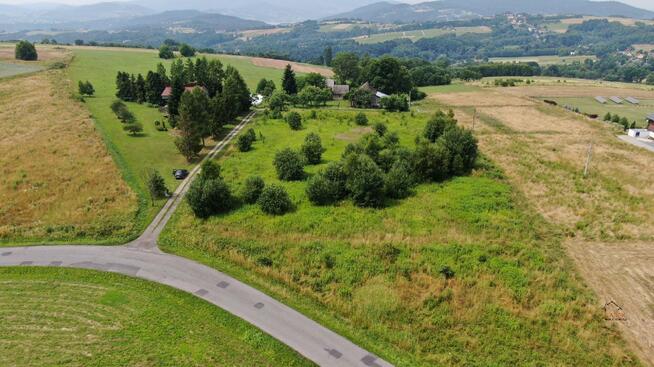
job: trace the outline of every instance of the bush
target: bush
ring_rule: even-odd
[[[265,187],[265,182],[261,177],[257,176],[250,176],[245,180],[244,188],[242,193],[242,197],[243,201],[249,204],[253,204],[257,202],[261,194]]]
[[[382,123],[375,123],[373,127],[374,131],[381,137],[383,137],[386,133],[388,129],[386,125]]]
[[[200,179],[193,182],[186,196],[188,202],[192,210],[197,217],[204,219],[219,213],[225,212],[231,208],[232,200],[230,189],[224,181],[220,178],[204,180]]]
[[[346,196],[346,183],[347,177],[343,170],[343,165],[340,163],[332,163],[323,171],[309,180],[306,191],[309,199],[313,204],[320,205],[327,205],[332,204],[342,199]]]
[[[411,167],[408,162],[400,160],[400,161],[395,162],[387,174],[385,181],[385,191],[387,196],[397,199],[402,199],[407,197],[411,194],[411,190],[414,185],[414,180]]]
[[[426,139],[433,143],[444,133],[446,129],[455,126],[456,120],[450,117],[439,110],[427,123],[424,130],[423,135]]]
[[[80,81],[78,83],[78,88],[80,95],[86,96],[90,96],[94,95],[95,91],[93,85],[88,81],[84,82]]]
[[[393,94],[392,96],[385,97],[380,100],[380,106],[385,110],[391,112],[404,112],[409,110],[409,104],[408,97],[405,95]]]
[[[450,167],[450,154],[443,144],[432,144],[425,142],[420,142],[416,148],[413,160],[413,171],[417,177],[425,181],[441,181],[446,179],[449,177]]]
[[[253,128],[249,128],[246,133],[249,138],[250,138],[252,142],[255,142],[257,139],[256,134]]]
[[[179,50],[181,55],[184,57],[191,57],[195,56],[195,51],[192,47],[187,44],[182,44]]]
[[[174,58],[174,54],[170,46],[166,45],[162,45],[159,50],[159,58],[164,59],[170,59]]]
[[[21,41],[16,44],[15,51],[15,57],[17,60],[30,61],[35,61],[38,59],[38,55],[35,46],[31,43],[27,41]]]
[[[274,164],[279,180],[290,181],[302,180],[305,176],[304,169],[304,164],[302,156],[297,152],[294,151],[289,148],[283,150],[276,153],[274,160]]]
[[[248,134],[244,134],[239,136],[236,144],[240,152],[247,152],[251,150],[252,145],[253,141],[251,138]]]
[[[474,166],[477,157],[478,151],[477,141],[470,131],[457,127],[446,130],[439,140],[449,152],[450,159],[449,168],[450,173],[454,175],[462,175],[471,171]]]
[[[219,164],[212,160],[208,159],[203,162],[201,168],[199,179],[201,180],[205,180],[218,179],[222,178],[221,172],[221,168]]]
[[[289,126],[292,130],[298,130],[302,128],[302,120],[301,116],[298,112],[292,111],[293,112],[289,112],[286,116],[286,120]]]
[[[347,157],[345,162],[344,171],[347,177],[346,183],[346,187],[356,205],[364,207],[382,207],[385,198],[384,191],[384,178],[383,173],[371,158],[366,155],[360,154],[352,154]]]
[[[311,133],[306,136],[304,143],[301,148],[301,151],[307,163],[312,165],[319,164],[321,161],[322,154],[325,150],[322,146],[320,137],[315,133]]]
[[[258,200],[261,209],[264,213],[274,215],[281,215],[293,210],[293,204],[287,192],[282,186],[276,185],[268,185],[263,190]]]
[[[365,113],[361,112],[359,112],[355,117],[355,123],[360,126],[364,126],[368,125],[368,119]]]

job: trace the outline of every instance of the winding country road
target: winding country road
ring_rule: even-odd
[[[351,342],[263,293],[214,269],[190,260],[161,252],[157,245],[157,239],[199,171],[199,164],[182,183],[152,222],[138,239],[126,245],[113,247],[99,246],[48,246],[0,248],[0,266],[45,266],[89,269],[119,273],[167,285],[195,295],[245,320],[264,331],[320,366],[351,366],[384,367],[392,366]],[[253,112],[234,128],[210,153],[205,159],[214,158],[250,121],[255,113]]]

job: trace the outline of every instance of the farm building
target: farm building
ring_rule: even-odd
[[[185,85],[185,92],[191,92],[196,88],[203,88],[201,89],[205,91],[206,94],[207,90],[202,86],[198,86],[197,83],[189,83]],[[166,101],[171,97],[172,93],[172,87],[167,85],[161,95],[162,99]]]
[[[360,90],[364,90],[370,92],[372,95],[371,106],[375,108],[379,108],[381,105],[380,103],[382,98],[388,97],[388,95],[381,92],[372,87],[368,82],[366,82],[358,89]]]
[[[326,84],[327,88],[331,89],[333,97],[333,98],[338,99],[342,99],[348,92],[349,94],[350,89],[349,85],[342,85],[336,84],[335,80],[331,79],[326,79]]]
[[[627,135],[631,137],[638,138],[653,138],[654,132],[650,131],[647,129],[628,129],[627,131]]]

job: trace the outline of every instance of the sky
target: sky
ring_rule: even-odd
[[[95,3],[103,1],[117,1],[115,0],[35,0],[0,0],[0,4],[4,3],[7,4],[17,4],[17,5],[29,3],[42,2],[48,2],[59,3],[72,4],[76,5],[83,4]],[[621,2],[645,9],[654,10],[654,0],[621,0]],[[404,2],[414,3],[421,2],[424,0],[410,0]],[[353,4],[357,1],[353,1]]]

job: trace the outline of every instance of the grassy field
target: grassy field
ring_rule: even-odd
[[[645,117],[650,114],[654,113],[654,99],[646,100],[640,100],[640,105],[634,105],[625,101],[623,104],[616,104],[609,100],[606,104],[602,104],[590,97],[562,97],[553,99],[561,105],[567,105],[579,109],[581,113],[596,114],[602,118],[606,113],[617,114],[621,117],[626,117],[630,122],[635,121],[638,127],[644,127],[646,123]]]
[[[387,41],[404,38],[405,39],[409,39],[414,42],[423,38],[430,38],[448,34],[454,34],[459,35],[469,33],[487,33],[491,32],[491,28],[484,26],[479,26],[477,27],[456,27],[451,29],[441,28],[436,28],[420,30],[397,32],[392,32],[373,34],[369,37],[367,36],[363,36],[355,38],[358,43],[367,44],[381,43]]]
[[[650,189],[654,168],[652,153],[621,141],[614,136],[621,132],[608,125],[535,100],[541,98],[555,99],[573,96],[614,95],[633,95],[644,100],[654,98],[654,92],[637,86],[594,84],[587,81],[583,84],[555,85],[492,89],[458,94],[435,94],[429,97],[439,103],[454,107],[459,113],[468,114],[476,107],[477,117],[476,133],[483,151],[504,170],[510,182],[548,222],[559,228],[566,247],[584,277],[600,297],[593,306],[599,310],[608,300],[613,300],[624,308],[628,320],[607,323],[621,328],[632,347],[645,362],[654,363],[654,353],[650,347],[654,339],[654,332],[649,322],[654,316],[651,294],[654,284],[654,261],[650,255],[654,249],[654,225],[649,208],[654,204],[654,191]],[[584,177],[583,172],[589,147],[593,143],[593,153],[588,176]],[[501,101],[495,104],[484,104],[486,100]]]
[[[614,328],[606,328],[590,294],[579,282],[559,243],[556,230],[532,212],[493,165],[483,159],[473,174],[438,184],[420,185],[411,197],[379,210],[357,208],[348,201],[333,206],[315,207],[307,201],[304,182],[283,183],[296,205],[296,211],[280,217],[265,216],[256,205],[245,205],[229,213],[203,221],[194,218],[186,204],[182,205],[161,239],[163,250],[192,258],[228,272],[266,291],[398,366],[463,365],[638,365],[626,351]],[[339,158],[345,146],[370,130],[354,125],[352,112],[319,109],[316,120],[305,120],[305,129],[294,132],[282,121],[258,117],[253,128],[266,139],[255,143],[253,152],[241,153],[232,148],[220,160],[226,180],[237,194],[248,175],[259,174],[269,183],[277,183],[272,163],[274,152],[286,147],[298,148],[309,131],[320,135],[326,150],[321,166],[306,168],[311,175],[329,162]],[[402,145],[410,146],[425,124],[427,115],[368,113],[371,122],[386,122],[390,130],[398,132]],[[458,116],[463,124],[469,127],[470,117],[462,110]],[[441,272],[447,265],[455,275],[447,279]]]
[[[16,64],[4,62],[0,62],[0,78],[4,78],[18,75],[31,73],[43,70],[42,66],[34,65],[28,65]]]
[[[650,20],[643,20],[630,18],[612,17],[603,17],[587,16],[583,16],[583,17],[563,19],[557,22],[543,24],[547,29],[553,32],[560,33],[565,33],[570,25],[579,24],[583,23],[584,21],[598,19],[606,19],[612,22],[618,22],[624,25],[629,26],[633,26],[637,23],[640,22],[651,25],[654,24],[654,21]]]
[[[250,365],[263,366],[310,366],[313,365],[279,342],[243,321],[196,297],[164,286],[119,275],[80,270],[32,268],[0,268],[0,350],[0,365],[7,366],[232,366]]]
[[[135,195],[123,181],[119,172],[107,151],[83,105],[70,97],[69,91],[70,85],[61,69],[23,77],[0,80],[0,128],[4,135],[0,142],[0,163],[4,169],[0,180],[0,243],[19,241],[91,241],[127,239],[134,230],[134,224],[137,208]]]
[[[581,56],[551,56],[519,57],[502,57],[490,58],[491,62],[513,63],[524,62],[535,62],[542,66],[557,64],[567,64],[577,62],[582,62],[588,59],[596,60],[596,56],[579,55]]]
[[[320,25],[320,32],[337,32],[348,31],[352,30],[355,26],[364,27],[368,27],[372,24],[360,22],[362,23],[351,22],[353,23],[327,22],[329,23],[324,23]]]

